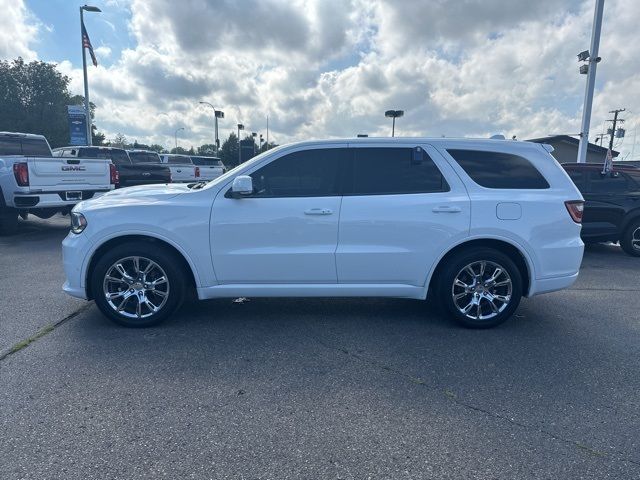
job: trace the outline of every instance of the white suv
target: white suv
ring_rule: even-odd
[[[579,191],[549,152],[550,147],[533,143],[498,140],[442,139],[364,139],[303,142],[269,150],[207,184],[142,186],[119,190],[77,205],[72,212],[72,230],[62,244],[67,281],[63,289],[73,296],[94,300],[104,315],[124,326],[150,326],[168,318],[180,305],[187,290],[194,289],[200,299],[226,297],[379,296],[421,299],[434,294],[453,318],[468,327],[491,327],[511,317],[521,298],[570,287],[576,279],[584,250],[580,235],[583,201]]]

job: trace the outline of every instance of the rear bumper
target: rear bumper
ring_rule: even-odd
[[[568,288],[574,284],[578,277],[579,272],[575,272],[574,274],[563,276],[541,279],[537,279],[533,281],[530,287],[528,297],[560,290]]]
[[[72,207],[81,201],[102,196],[110,190],[98,190],[94,191],[82,191],[82,198],[73,200],[65,200],[64,197],[65,192],[21,193],[16,193],[13,198],[13,203],[15,208],[22,209],[58,208]]]

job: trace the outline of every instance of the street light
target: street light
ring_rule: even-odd
[[[85,46],[83,13],[84,11],[91,12],[101,12],[100,8],[93,6],[85,5],[80,7],[81,33],[82,56],[83,66],[84,88],[84,102],[86,122],[87,138],[87,145],[91,146],[92,144],[90,108],[88,86],[88,81],[86,63],[86,53]]]
[[[385,117],[394,119],[392,121],[392,137],[394,137],[395,133],[395,119],[403,116],[405,111],[401,110],[388,110],[386,111],[385,112]]]
[[[218,118],[224,118],[224,112],[216,109],[211,103],[203,101],[198,102],[201,104],[210,106],[214,110],[215,132],[215,154],[217,158],[220,141],[219,143],[218,128]]]
[[[179,127],[181,128],[176,129],[174,134],[175,140],[175,147],[177,151],[178,146],[177,135],[178,131],[185,130],[185,128],[183,127]]]
[[[237,124],[238,134],[238,165],[242,163],[241,160],[241,151],[240,132],[242,130],[244,130],[244,125],[240,123]]]

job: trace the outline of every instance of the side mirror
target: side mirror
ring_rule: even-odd
[[[248,195],[253,193],[253,188],[252,177],[244,175],[241,175],[234,178],[232,185],[231,191],[234,198],[240,198],[244,195]]]

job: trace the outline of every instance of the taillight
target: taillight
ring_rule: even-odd
[[[195,168],[195,177],[198,178],[200,177],[200,169],[197,165]]]
[[[16,181],[18,186],[29,186],[29,177],[28,164],[25,162],[13,163],[13,170]]]
[[[573,221],[577,223],[581,223],[582,221],[584,209],[584,201],[566,201],[565,204],[568,211]]]
[[[115,186],[117,187],[119,184],[119,173],[114,164],[109,164],[110,170],[110,183]]]

